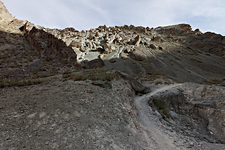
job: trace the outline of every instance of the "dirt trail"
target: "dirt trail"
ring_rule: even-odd
[[[173,139],[170,138],[170,137],[161,131],[157,123],[158,119],[158,117],[154,115],[151,109],[148,104],[148,101],[150,97],[163,92],[179,86],[182,84],[174,84],[172,85],[164,86],[164,87],[157,89],[152,92],[142,96],[138,97],[135,98],[135,105],[138,112],[139,118],[138,118],[141,123],[141,124],[145,131],[148,135],[150,139],[154,140],[154,145],[160,150],[179,150],[184,149],[186,148],[181,148],[176,146],[174,143]]]

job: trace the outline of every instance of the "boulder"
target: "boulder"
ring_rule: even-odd
[[[140,35],[137,35],[134,40],[134,45],[138,47],[140,46],[141,39]]]
[[[153,49],[157,49],[157,48],[154,44],[150,44],[149,47],[149,48]]]

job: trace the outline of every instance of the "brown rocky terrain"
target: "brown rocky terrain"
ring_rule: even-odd
[[[101,26],[97,28],[84,31],[78,31],[73,28],[60,29],[50,29],[35,25],[28,21],[18,20],[9,13],[2,2],[0,2],[0,150],[63,149],[75,149],[144,150],[184,150],[188,149],[195,150],[225,150],[225,144],[225,58],[225,36],[209,32],[203,33],[199,29],[193,30],[189,24],[183,24],[154,28],[137,27],[130,25],[111,27]]]

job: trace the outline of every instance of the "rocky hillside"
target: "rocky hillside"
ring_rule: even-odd
[[[128,150],[132,149],[161,150],[182,150],[186,149],[215,150],[225,150],[225,98],[225,37],[211,32],[202,33],[199,29],[193,30],[189,24],[182,24],[164,27],[153,28],[137,27],[130,25],[111,27],[104,26],[84,31],[78,31],[74,28],[58,29],[50,29],[35,25],[28,21],[18,20],[9,13],[2,2],[0,2],[0,118],[0,150],[17,149],[21,150],[40,149],[91,149]]]

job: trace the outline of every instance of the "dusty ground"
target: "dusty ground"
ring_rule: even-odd
[[[143,139],[135,117],[135,113],[132,105],[132,101],[133,94],[128,84],[122,80],[120,81],[114,81],[109,87],[105,88],[91,84],[91,81],[83,81],[79,82],[69,81],[64,82],[60,81],[47,84],[38,85],[19,88],[7,88],[1,89],[0,100],[1,104],[0,113],[1,126],[0,147],[1,150],[14,149],[84,149],[148,149],[148,143]]]
[[[154,150],[193,149],[212,150],[216,149],[221,150],[225,148],[225,146],[216,142],[210,142],[206,139],[201,139],[202,133],[198,134],[192,130],[184,129],[180,129],[172,123],[166,121],[162,118],[163,114],[160,114],[154,107],[150,107],[148,103],[151,98],[162,96],[162,99],[171,92],[176,93],[178,88],[187,88],[191,91],[190,85],[176,84],[169,85],[151,86],[152,92],[139,96],[135,96],[134,91],[127,81],[121,80],[108,82],[96,81],[75,81],[69,80],[65,81],[60,80],[31,86],[4,88],[0,90],[0,100],[1,104],[0,111],[1,128],[0,145],[0,150],[15,149],[80,149],[145,149]],[[193,88],[195,88],[202,85],[194,85]],[[220,89],[223,94],[225,90]]]

